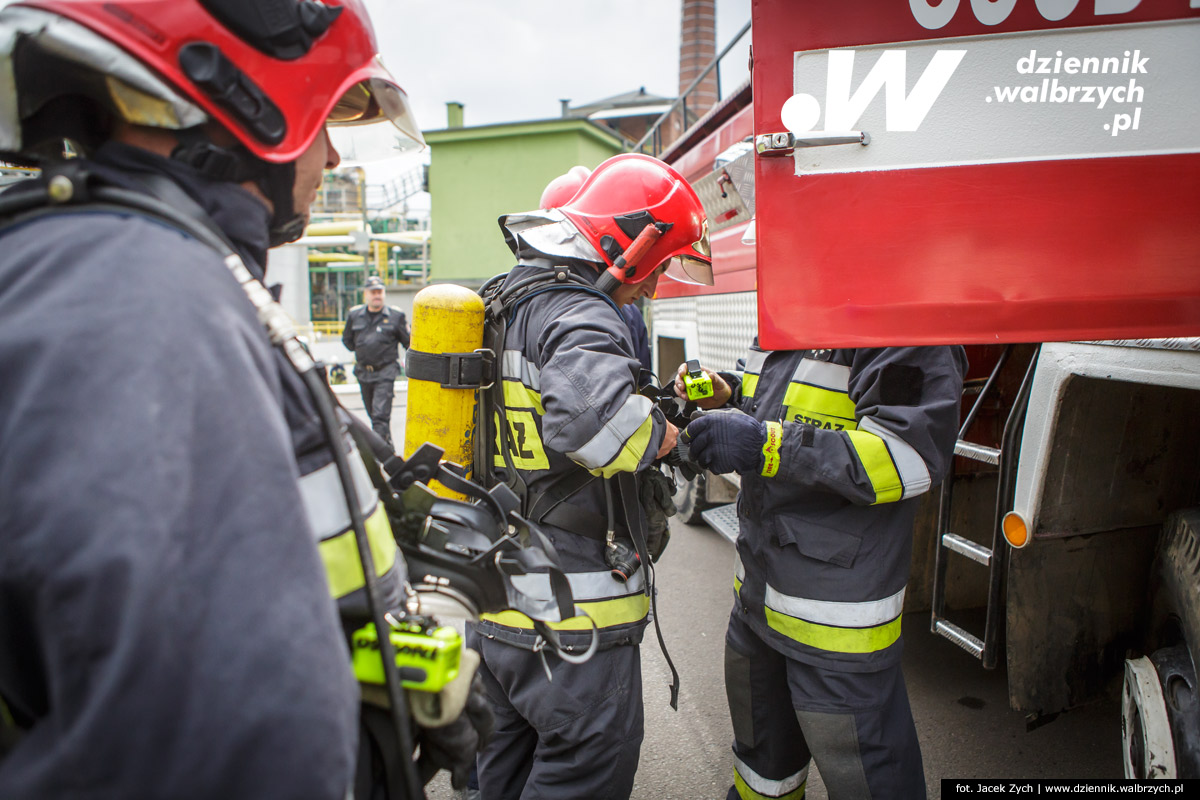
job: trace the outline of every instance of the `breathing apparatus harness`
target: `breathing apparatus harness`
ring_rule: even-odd
[[[501,486],[489,493],[440,463],[441,450],[426,444],[405,461],[365,425],[344,412],[361,457],[389,515],[396,540],[417,580],[409,589],[404,614],[463,613],[472,616],[516,607],[542,624],[574,616],[573,596],[552,545],[542,533],[515,514],[519,502]],[[253,306],[273,346],[278,348],[305,384],[315,404],[339,476],[362,568],[368,607],[375,632],[395,629],[396,618],[385,607],[344,440],[345,430],[337,415],[338,403],[324,378],[324,370],[298,339],[291,320],[261,281],[255,278],[221,230],[181,188],[163,176],[145,173],[132,176],[148,193],[112,186],[79,161],[69,160],[46,167],[41,177],[13,185],[0,194],[0,230],[45,216],[77,210],[135,213],[180,230],[218,253]],[[392,723],[397,739],[405,797],[425,797],[412,755],[415,751],[408,705],[390,636],[379,636],[377,642]],[[512,575],[548,573],[553,595],[551,599],[530,598],[512,584]],[[420,482],[434,479],[479,501],[473,504],[438,498]]]
[[[605,560],[614,579],[623,583],[631,579],[640,566],[646,569],[645,591],[650,600],[657,639],[672,675],[670,706],[678,708],[679,677],[666,648],[657,614],[654,568],[647,548],[644,521],[637,506],[638,491],[635,473],[621,472],[605,481],[606,519],[566,502],[596,478],[581,467],[558,476],[542,493],[532,494],[511,457],[509,425],[496,415],[504,406],[503,383],[498,364],[493,364],[490,384],[479,387],[474,458],[476,480],[496,482],[491,450],[493,442],[504,461],[503,482],[520,500],[522,513],[536,524],[545,522],[589,538],[603,538]],[[564,291],[580,292],[598,297],[620,314],[610,293],[618,286],[611,271],[626,269],[626,263],[634,265],[663,232],[653,224],[647,225],[622,256],[617,257],[616,266],[601,274],[596,286],[571,271],[569,262],[508,283],[509,272],[490,278],[479,290],[485,306],[484,352],[503,353],[508,326],[521,304],[547,292]],[[615,479],[622,502],[622,520],[633,546],[616,538],[617,526],[612,483]]]

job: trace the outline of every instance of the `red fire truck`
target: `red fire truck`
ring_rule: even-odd
[[[1006,666],[1011,706],[1026,711],[1031,727],[1121,686],[1124,765],[1130,777],[1200,777],[1200,424],[1200,213],[1200,0],[813,0],[753,0],[752,82],[720,104],[662,155],[694,183],[708,210],[717,279],[713,288],[661,284],[651,308],[652,345],[660,375],[691,357],[714,369],[734,369],[755,334],[766,350],[962,343],[971,360],[954,472],[920,514],[906,611],[931,610],[931,629],[989,667]],[[688,486],[683,513],[736,536],[735,484],[709,474]]]

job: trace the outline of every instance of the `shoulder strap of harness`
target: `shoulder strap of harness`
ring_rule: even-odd
[[[41,177],[15,184],[0,194],[0,217],[4,229],[39,217],[74,210],[108,210],[125,213],[133,212],[156,220],[182,231],[215,250],[224,258],[235,255],[234,247],[203,210],[178,186],[164,177],[150,174],[130,176],[146,187],[149,194],[126,189],[109,184],[87,169],[85,164],[68,161],[50,168]]]

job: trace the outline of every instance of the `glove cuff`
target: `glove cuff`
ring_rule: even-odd
[[[780,450],[782,442],[783,432],[782,424],[778,422],[766,422],[766,440],[762,448],[763,461],[761,471],[761,475],[765,477],[773,477],[778,471],[780,464]]]

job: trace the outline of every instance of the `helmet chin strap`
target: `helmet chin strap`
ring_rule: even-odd
[[[305,214],[295,209],[294,198],[295,176],[295,163],[276,164],[265,162],[266,174],[257,181],[260,188],[272,203],[274,210],[270,223],[269,244],[273,247],[294,241],[302,236],[307,222]]]
[[[200,174],[211,181],[238,183],[253,181],[271,203],[274,210],[270,221],[269,242],[271,247],[296,240],[302,235],[306,224],[305,214],[296,212],[294,201],[295,163],[275,164],[258,158],[240,145],[225,147],[215,144],[198,127],[179,132],[179,145],[172,151],[172,158],[193,167]]]

